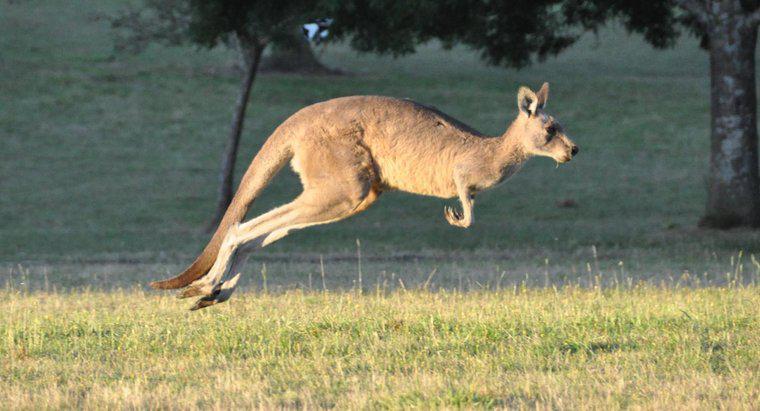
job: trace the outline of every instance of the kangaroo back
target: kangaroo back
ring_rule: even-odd
[[[157,289],[174,289],[184,287],[208,273],[215,261],[223,240],[230,226],[243,220],[254,200],[268,184],[273,177],[287,162],[293,155],[281,139],[276,138],[276,132],[264,144],[249,166],[242,179],[236,193],[211,239],[201,253],[189,267],[176,277],[161,281],[151,282],[150,286]]]

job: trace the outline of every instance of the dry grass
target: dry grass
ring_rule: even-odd
[[[678,289],[645,286],[628,289],[592,290],[576,288],[474,292],[325,293],[292,291],[282,294],[244,293],[226,305],[191,315],[176,300],[138,291],[55,293],[19,293],[7,289],[0,294],[0,358],[0,395],[6,408],[123,408],[335,407],[339,408],[458,407],[575,408],[707,408],[750,409],[760,401],[758,308],[760,299],[757,287]]]

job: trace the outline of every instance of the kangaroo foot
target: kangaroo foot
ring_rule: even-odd
[[[192,284],[186,288],[182,290],[178,293],[177,297],[181,299],[193,297],[202,295],[205,296],[211,295],[214,291],[213,287],[207,284],[200,284],[194,285]]]
[[[181,299],[199,296],[211,296],[221,284],[222,276],[220,275],[216,275],[212,267],[212,271],[203,276],[192,283],[178,293],[177,297]]]
[[[240,272],[230,279],[220,283],[208,294],[196,301],[196,303],[189,309],[193,311],[197,310],[226,301],[230,298],[236,287],[240,276]]]

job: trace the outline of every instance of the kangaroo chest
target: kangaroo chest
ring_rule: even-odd
[[[492,188],[504,182],[518,172],[522,167],[522,163],[519,163],[506,166],[489,173],[484,173],[476,177],[471,184],[472,189],[478,192]]]

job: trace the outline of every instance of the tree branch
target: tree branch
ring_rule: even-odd
[[[675,0],[675,4],[695,17],[697,21],[702,24],[707,24],[708,22],[709,12],[707,4],[704,0]]]

